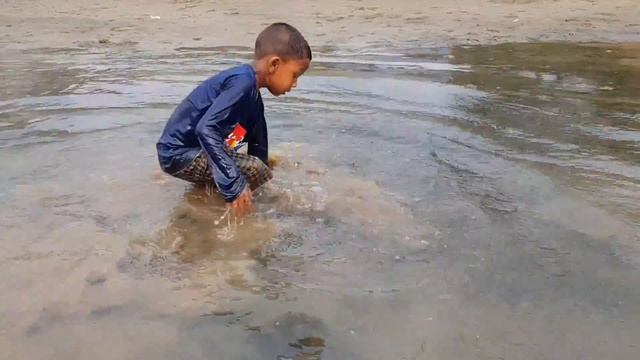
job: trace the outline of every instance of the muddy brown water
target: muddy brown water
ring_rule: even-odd
[[[79,49],[39,49],[3,53],[0,57],[0,331],[0,358],[140,359],[637,359],[640,323],[640,45],[580,44],[508,44],[499,46],[426,49],[372,49],[369,53],[322,49],[295,91],[279,100],[265,94],[272,152],[282,156],[274,181],[256,196],[257,214],[241,223],[224,216],[224,205],[201,190],[159,174],[154,145],[172,108],[204,77],[250,59],[245,48],[180,48],[170,55]]]

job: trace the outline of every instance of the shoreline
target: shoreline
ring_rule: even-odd
[[[581,0],[479,0],[461,0],[450,3],[434,0],[426,0],[418,4],[407,1],[328,1],[317,4],[306,0],[291,4],[291,14],[282,14],[280,9],[273,8],[274,1],[248,1],[240,4],[224,1],[209,2],[194,0],[157,1],[137,0],[125,3],[115,0],[108,0],[89,5],[81,0],[51,1],[36,0],[32,2],[7,2],[6,10],[0,17],[0,49],[69,48],[100,48],[169,53],[181,47],[241,46],[251,47],[256,35],[264,26],[276,21],[286,21],[299,28],[315,49],[371,50],[443,47],[462,45],[489,45],[503,43],[538,42],[603,43],[627,43],[640,42],[640,5],[633,0],[612,0],[605,4]]]

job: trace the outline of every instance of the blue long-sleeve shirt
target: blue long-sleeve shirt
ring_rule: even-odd
[[[256,75],[252,66],[245,64],[224,71],[206,80],[194,89],[177,107],[170,117],[157,144],[158,157],[161,168],[169,174],[174,174],[186,168],[202,150],[207,156],[213,179],[223,197],[230,202],[236,199],[244,189],[247,182],[235,163],[224,150],[224,146],[238,147],[240,142],[246,142],[248,146],[248,154],[258,157],[266,164],[268,157],[268,142],[266,122],[264,116],[264,106],[256,81]]]

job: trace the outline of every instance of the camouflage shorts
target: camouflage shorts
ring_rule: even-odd
[[[238,152],[234,150],[224,149],[227,153],[234,161],[239,170],[243,173],[252,190],[254,190],[272,179],[272,170],[257,157]],[[175,174],[173,176],[192,183],[209,185],[213,185],[213,179],[206,155],[201,151],[189,166]]]

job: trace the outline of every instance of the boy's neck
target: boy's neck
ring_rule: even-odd
[[[266,87],[267,83],[266,82],[266,76],[267,72],[266,65],[264,61],[256,60],[254,60],[252,64],[253,69],[256,74],[256,83],[258,88],[262,88]]]

